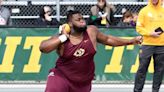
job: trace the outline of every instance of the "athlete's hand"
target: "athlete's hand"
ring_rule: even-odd
[[[135,45],[136,44],[141,44],[143,40],[142,37],[143,36],[137,36],[131,40],[131,43]]]
[[[69,33],[67,31],[65,27],[67,26],[65,25],[60,25],[59,28],[59,34],[64,34],[68,37],[69,37]]]

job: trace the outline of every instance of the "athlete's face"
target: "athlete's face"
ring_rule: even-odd
[[[74,30],[82,32],[80,31],[86,31],[86,23],[82,15],[80,14],[74,14],[72,17],[71,23],[72,21],[72,26],[74,29]]]
[[[154,6],[158,5],[159,1],[160,0],[151,0],[153,5],[156,5]]]

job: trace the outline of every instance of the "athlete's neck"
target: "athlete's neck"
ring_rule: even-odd
[[[71,31],[70,35],[75,36],[82,36],[83,32],[84,31],[80,31],[72,30]]]
[[[70,38],[74,38],[79,39],[83,38],[83,32],[78,32],[74,31],[73,33],[71,30],[70,37]]]

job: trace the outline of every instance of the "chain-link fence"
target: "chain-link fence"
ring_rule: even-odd
[[[38,17],[39,13],[39,9],[44,6],[47,5],[51,7],[54,11],[53,12],[53,17],[55,18],[59,17],[60,18],[60,22],[63,23],[65,22],[66,14],[67,10],[71,8],[81,11],[83,16],[87,19],[89,16],[90,12],[90,8],[97,3],[95,2],[62,2],[58,3],[50,1],[15,1],[11,2],[7,1],[3,3],[4,6],[8,8],[12,11],[12,15],[11,17],[13,21],[13,25],[19,26],[34,25],[35,23],[35,21]],[[116,24],[120,19],[122,15],[121,12],[122,8],[125,8],[129,10],[130,11],[135,12],[139,12],[140,9],[148,3],[145,2],[109,2],[109,3],[114,5],[115,6],[117,10],[114,15]],[[56,6],[59,5],[59,7]],[[58,10],[59,12],[56,11]]]

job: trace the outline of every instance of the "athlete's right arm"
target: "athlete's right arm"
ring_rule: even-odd
[[[60,39],[59,40],[59,36],[54,36],[50,38],[50,39],[42,41],[39,48],[41,52],[46,53],[48,53],[52,51],[57,49],[60,44],[62,43]]]
[[[68,34],[66,28],[65,30],[65,25],[61,26],[61,29],[58,30],[62,31],[60,33],[60,35],[56,36],[52,36],[50,39],[42,41],[39,50],[40,48],[40,51],[44,53],[48,53],[59,48],[59,46],[62,46],[60,45],[68,39]]]

